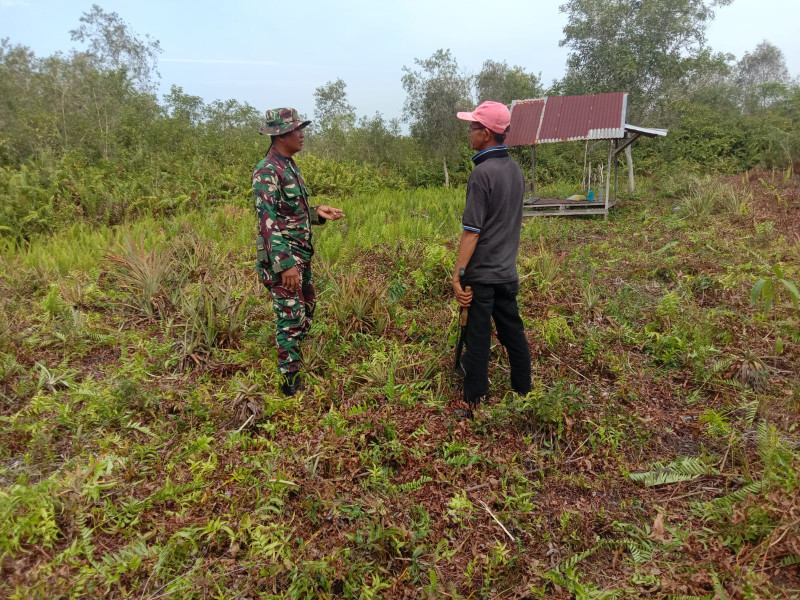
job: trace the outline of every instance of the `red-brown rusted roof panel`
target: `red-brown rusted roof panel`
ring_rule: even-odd
[[[545,99],[536,99],[534,100],[527,100],[517,101],[513,106],[510,129],[506,139],[506,144],[510,146],[526,145],[535,144],[543,110],[545,105]]]
[[[627,92],[616,92],[601,94],[576,96],[550,97],[541,100],[516,102],[513,107],[511,121],[511,128],[507,141],[508,146],[579,140],[623,138],[625,134],[625,121],[627,109]],[[535,113],[529,103],[540,103],[542,111]]]

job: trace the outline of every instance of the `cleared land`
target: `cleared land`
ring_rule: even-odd
[[[0,594],[14,598],[432,598],[788,598],[800,595],[800,465],[797,448],[800,399],[800,316],[788,283],[800,282],[800,179],[790,171],[653,182],[617,207],[608,222],[596,219],[527,219],[519,263],[523,283],[520,301],[534,357],[535,390],[525,399],[508,395],[507,363],[499,345],[493,350],[492,403],[471,422],[452,418],[460,393],[450,374],[457,311],[448,291],[464,191],[385,192],[342,201],[349,219],[317,230],[320,305],[306,352],[311,385],[295,399],[276,396],[272,309],[251,268],[253,213],[244,203],[185,211],[158,222],[147,218],[115,231],[76,226],[21,253],[5,251],[0,279]],[[752,304],[751,291],[760,277],[770,282]]]

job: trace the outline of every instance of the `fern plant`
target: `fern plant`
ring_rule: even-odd
[[[100,561],[95,563],[95,568],[106,584],[106,594],[110,591],[112,585],[120,581],[126,574],[136,572],[141,566],[144,559],[152,556],[153,550],[149,548],[144,540],[136,540],[126,547],[121,548],[118,552],[110,552],[105,554],[101,557]]]
[[[402,484],[396,484],[392,486],[392,490],[397,493],[405,495],[410,494],[419,490],[427,483],[434,481],[430,476],[423,475],[418,478]]]
[[[777,428],[762,421],[756,425],[757,444],[760,457],[764,467],[763,478],[765,482],[772,482],[776,483],[791,493],[798,485],[798,478],[793,466],[795,455],[783,442]]]
[[[61,530],[57,522],[57,507],[54,494],[55,484],[52,479],[47,479],[36,485],[15,484],[0,490],[0,560],[20,550],[23,544],[40,544],[46,548],[51,548],[61,535]]]
[[[602,589],[595,584],[582,582],[577,571],[572,567],[566,567],[563,573],[552,570],[545,573],[543,577],[554,584],[564,588],[574,595],[577,600],[615,600],[624,596],[625,591],[618,589]]]
[[[569,324],[564,316],[551,313],[546,320],[538,321],[536,325],[541,335],[551,350],[555,350],[558,345],[564,342],[570,342],[575,341],[575,336]]]
[[[792,553],[787,556],[783,558],[780,564],[781,567],[786,567],[800,564],[800,555]]]
[[[655,463],[650,471],[630,473],[630,478],[634,481],[640,482],[648,487],[652,487],[693,480],[702,475],[718,473],[715,469],[696,457],[681,457],[666,465],[659,462]]]

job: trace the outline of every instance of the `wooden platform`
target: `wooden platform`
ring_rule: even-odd
[[[605,201],[601,199],[597,199],[593,201],[543,198],[536,198],[532,200],[528,198],[523,201],[523,216],[551,216],[580,215],[607,215],[608,211],[614,204],[609,205],[608,209],[605,207]]]

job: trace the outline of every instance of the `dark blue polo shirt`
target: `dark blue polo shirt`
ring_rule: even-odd
[[[462,224],[464,230],[479,233],[478,242],[473,255],[465,270],[464,282],[492,284],[513,282],[518,279],[516,260],[519,245],[522,217],[524,186],[524,177],[518,164],[509,156],[507,146],[496,146],[477,153],[472,159],[476,165],[469,178]]]

